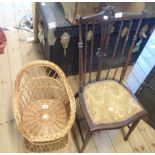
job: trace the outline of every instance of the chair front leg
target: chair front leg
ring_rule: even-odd
[[[79,152],[82,153],[87,145],[89,141],[92,136],[92,133],[89,129],[84,140],[81,148]]]
[[[81,127],[80,126],[80,120],[77,115],[76,113],[76,121],[80,134],[82,141],[83,143],[84,140]]]
[[[130,135],[137,125],[140,120],[141,119],[134,121],[129,129],[129,130],[125,136],[124,135],[124,140],[127,141]]]

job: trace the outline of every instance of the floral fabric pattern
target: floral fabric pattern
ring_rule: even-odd
[[[107,81],[102,81],[91,84],[85,87],[84,92],[84,97],[87,108],[90,116],[95,124],[106,123],[120,122],[129,118],[133,116],[137,113],[143,110],[143,109],[139,104],[123,86],[117,82],[112,80],[105,80]]]

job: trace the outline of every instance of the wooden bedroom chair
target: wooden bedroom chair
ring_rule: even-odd
[[[122,82],[124,78],[127,68],[130,63],[130,59],[141,27],[142,21],[146,16],[146,13],[143,11],[140,13],[135,14],[131,13],[115,13],[115,11],[112,7],[108,6],[108,7],[103,8],[102,12],[94,15],[85,17],[79,16],[76,19],[79,26],[79,41],[78,45],[79,49],[79,79],[80,83],[78,95],[81,108],[89,128],[89,130],[84,138],[81,134],[83,142],[82,146],[78,152],[83,152],[91,137],[94,132],[102,130],[107,130],[123,128],[123,127],[128,126],[129,130],[124,136],[124,140],[128,140],[129,135],[130,135],[138,123],[147,113],[139,103],[135,96],[128,89]],[[117,27],[118,32],[115,41],[113,41],[114,46],[113,50],[111,54],[111,58],[106,68],[107,72],[106,77],[101,77],[101,73],[103,69],[104,65],[109,53],[108,49],[111,44],[111,35],[113,33],[115,33],[114,27]],[[115,60],[120,61],[124,56],[124,61],[121,73],[119,80],[116,79],[116,75],[118,71],[118,67],[119,66],[115,65],[115,70],[113,75],[111,78],[109,77],[110,69],[114,66]],[[100,31],[101,36],[99,45],[100,44],[98,48],[94,47],[94,43],[96,40],[95,36],[96,31]],[[92,78],[93,74],[93,66],[94,68],[93,60],[97,58],[98,60],[98,67],[95,79]],[[81,133],[82,133],[79,123],[80,120],[77,117],[77,123]],[[86,81],[86,77],[88,77],[88,82]],[[129,48],[126,44],[130,44]],[[94,54],[94,50],[96,50],[96,54]],[[92,39],[88,39],[89,36]],[[126,32],[123,30],[126,29]]]

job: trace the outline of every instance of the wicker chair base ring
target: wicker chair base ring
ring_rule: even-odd
[[[40,143],[32,143],[25,139],[24,140],[24,147],[25,151],[29,153],[30,151],[30,153],[33,152],[37,153],[38,151],[38,153],[49,152],[54,152],[59,151],[61,150],[69,147],[69,139],[68,137],[70,136],[66,135],[65,137],[61,139],[54,142]]]

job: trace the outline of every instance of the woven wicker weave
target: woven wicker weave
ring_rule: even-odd
[[[69,147],[69,138],[68,138],[69,136],[68,135],[66,136],[62,139],[52,142],[48,143],[37,143],[37,144],[29,142],[28,140],[24,139],[24,147],[25,151],[29,153],[34,152],[53,152],[57,153],[57,151],[61,151],[63,149],[64,151],[64,149]]]
[[[35,60],[25,65],[19,72],[15,81],[14,98],[13,110],[17,125],[20,131],[25,138],[25,141],[28,141],[30,144],[25,146],[29,147],[32,143],[33,146],[40,145],[45,146],[48,141],[48,146],[44,147],[47,148],[52,144],[56,147],[50,147],[54,149],[60,148],[56,145],[62,146],[66,146],[63,144],[69,140],[65,140],[67,135],[71,128],[73,124],[75,117],[76,106],[74,96],[70,87],[62,70],[56,65],[54,63],[42,60]],[[40,146],[36,147],[35,148],[37,153]],[[44,150],[50,150],[51,149]]]

